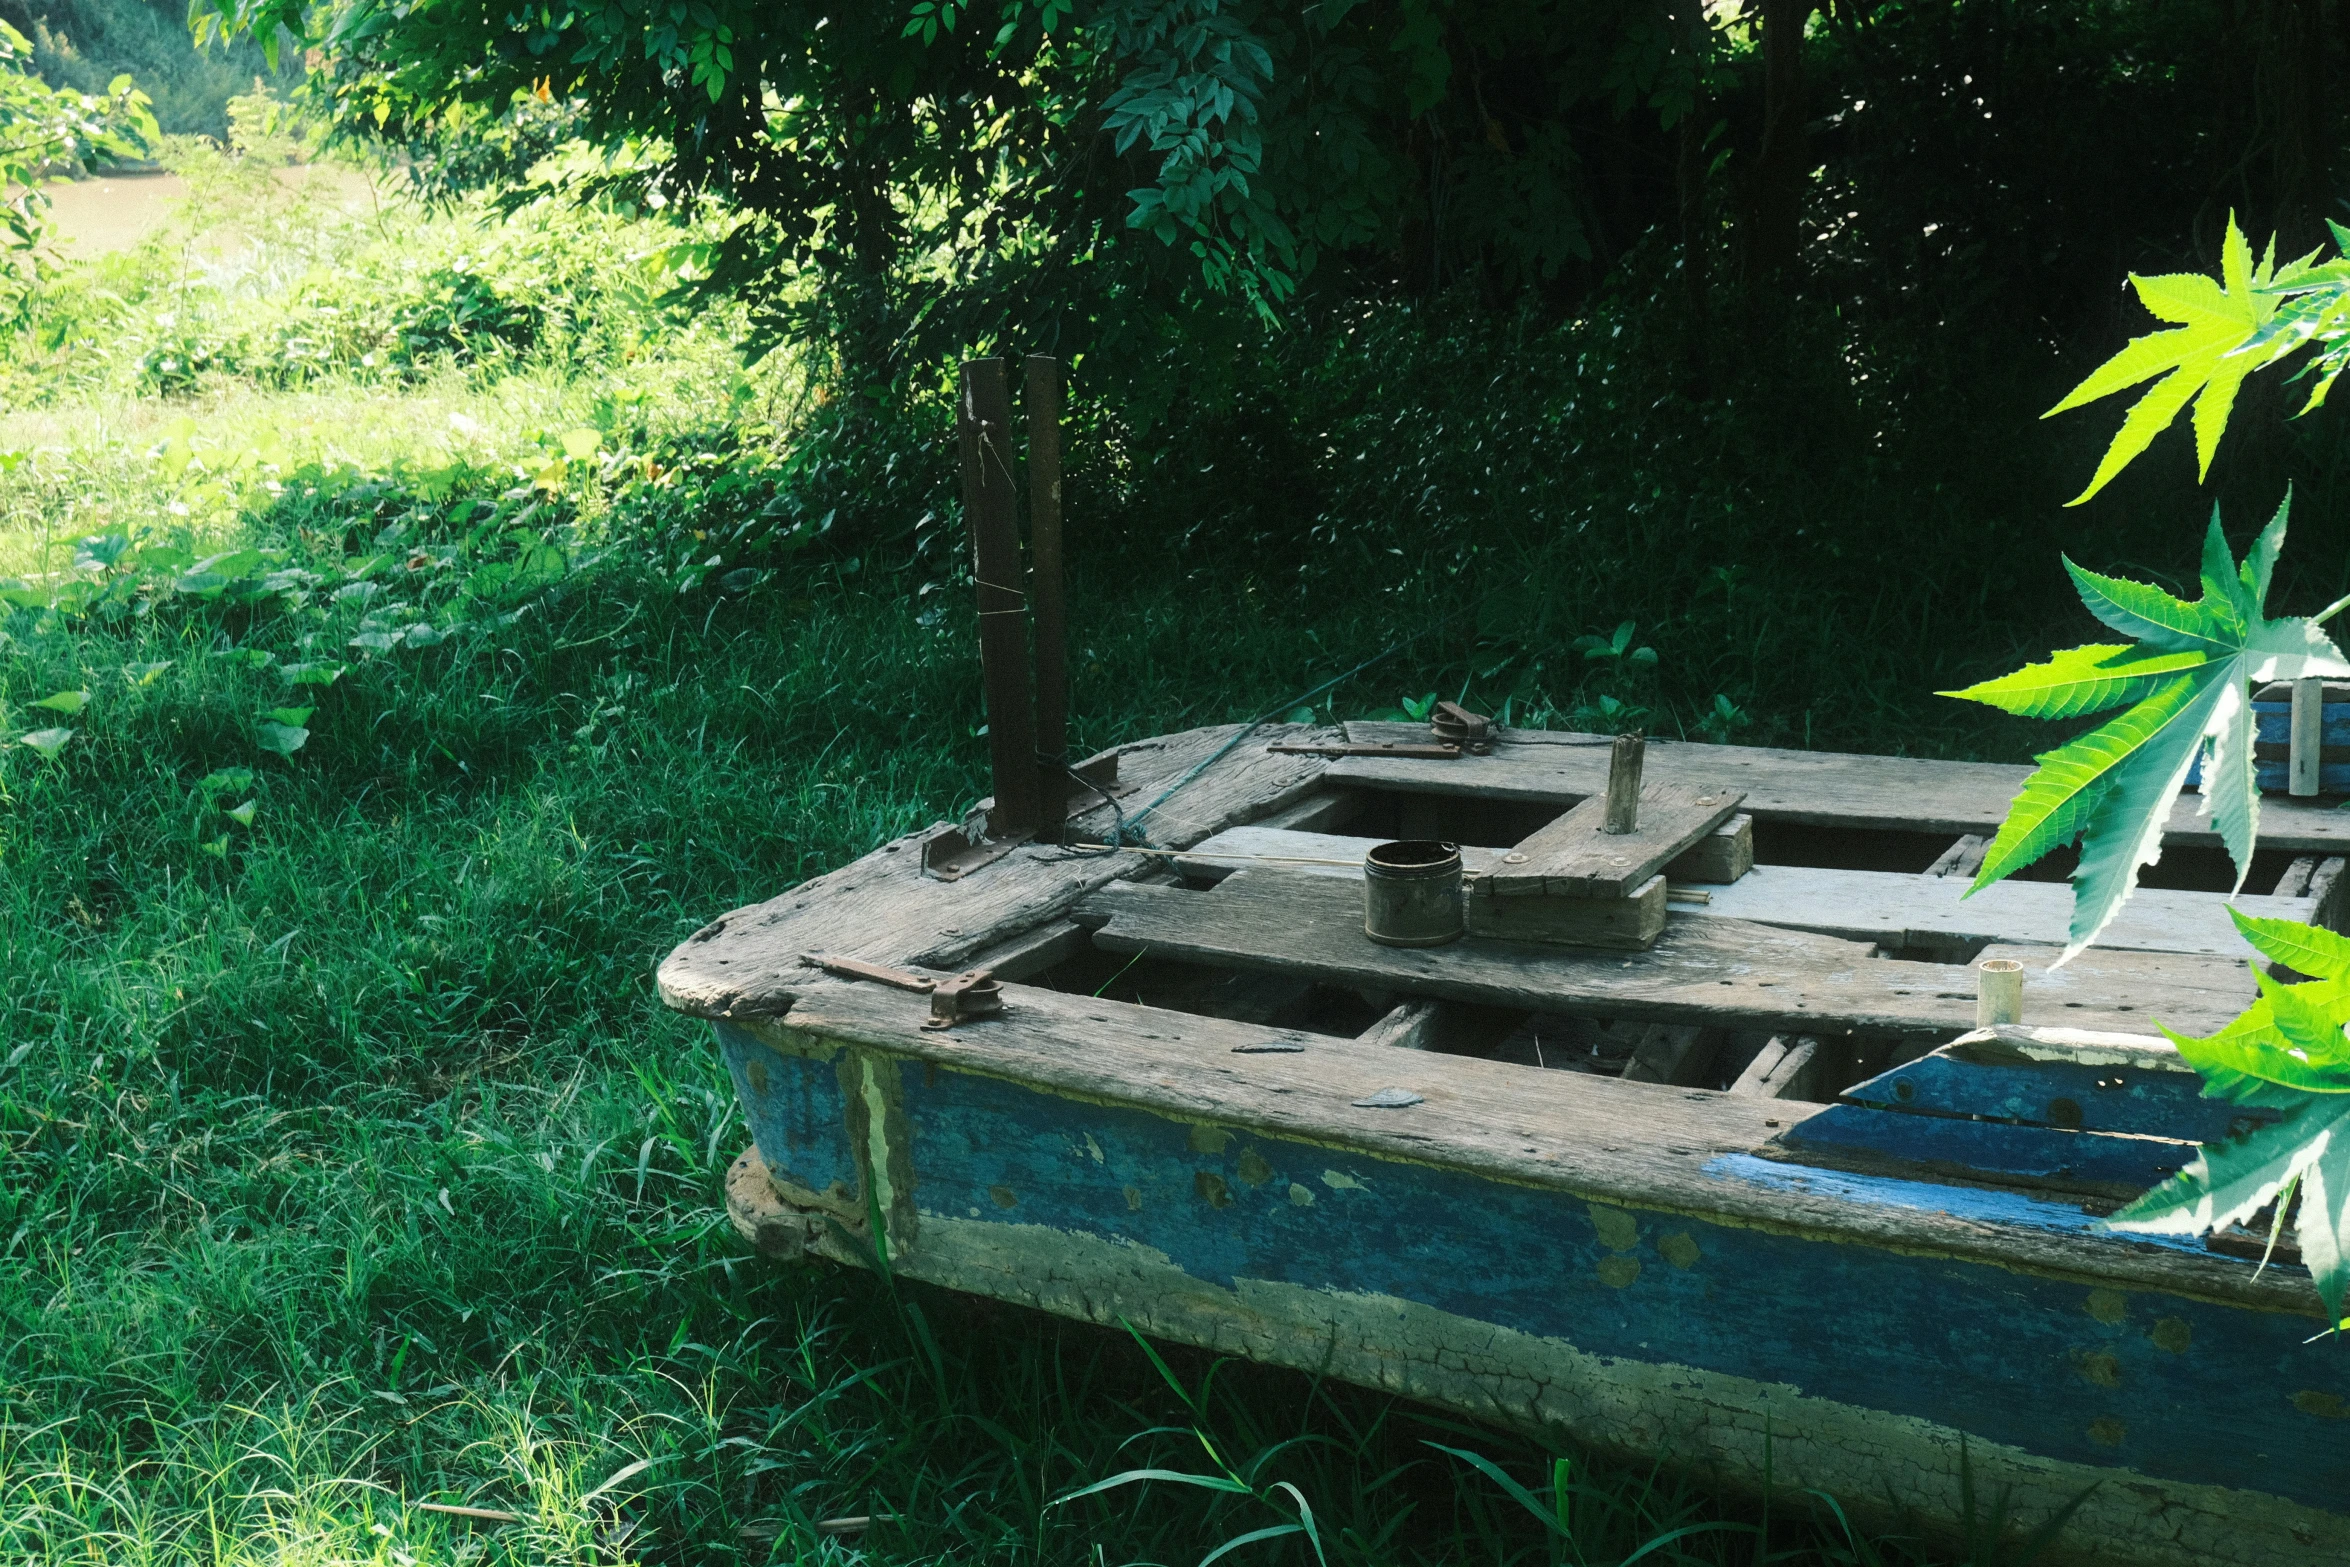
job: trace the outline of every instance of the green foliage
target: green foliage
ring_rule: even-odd
[[[2078,505],[2097,493],[2152,442],[2192,400],[2199,476],[2207,476],[2240,384],[2263,360],[2241,350],[2262,334],[2277,309],[2277,294],[2310,272],[2313,256],[2277,267],[2272,238],[2267,256],[2255,267],[2248,244],[2231,215],[2227,227],[2219,282],[2193,273],[2129,279],[2147,310],[2176,329],[2137,338],[2072,390],[2042,417],[2051,417],[2155,377],[2162,378],[2131,409],[2086,489],[2069,504]]]
[[[504,107],[462,101],[452,104],[405,137],[406,175],[411,191],[436,204],[458,202],[475,193],[516,190],[528,186],[533,169],[575,142],[582,127],[579,107],[539,90],[518,91]]]
[[[283,72],[273,72],[258,45],[246,39],[201,50],[192,45],[185,7],[168,0],[41,0],[29,7],[34,69],[47,83],[101,96],[115,77],[129,74],[149,96],[157,124],[167,135],[204,135],[224,142],[235,134],[233,101],[253,93],[258,79],[269,77],[281,88],[300,81],[300,62],[288,58]]]
[[[2250,917],[2231,909],[2239,930],[2258,953],[2311,978],[2282,984],[2255,963],[2253,972],[2262,996],[2243,1015],[2212,1036],[2199,1038],[2164,1029],[2182,1055],[2206,1077],[2208,1095],[2282,1112],[2282,1118],[2220,1144],[2207,1145],[2181,1173],[2138,1199],[2107,1221],[2112,1229],[2141,1233],[2196,1235],[2243,1222],[2273,1206],[2272,1229],[2281,1230],[2291,1209],[2296,1237],[2330,1321],[2350,1328],[2350,1035],[2350,938],[2295,922]]]
[[[1488,266],[1512,288],[1541,286],[1594,256],[1590,161],[1614,159],[1613,140],[1578,136],[1582,118],[1637,119],[1652,145],[1692,111],[1721,52],[1710,28],[1656,8],[1606,7],[1569,25],[1546,9],[1403,0],[1284,8],[1236,0],[1012,0],[976,26],[961,5],[594,5],[541,16],[479,2],[387,13],[359,1],[315,7],[284,0],[204,0],[191,12],[199,36],[294,40],[324,57],[307,90],[351,134],[389,136],[420,150],[428,189],[474,177],[439,150],[491,121],[501,128],[471,146],[511,145],[508,175],[552,122],[604,155],[573,170],[576,187],[687,212],[717,202],[741,217],[707,246],[706,291],[747,293],[768,345],[818,331],[838,346],[852,375],[887,382],[1014,322],[1047,329],[1074,310],[1148,334],[1140,314],[1201,294],[1269,317],[1328,259],[1377,247],[1417,253],[1419,158],[1442,149],[1426,177],[1460,193],[1431,250],[1434,277]]]
[[[2203,598],[2191,605],[2143,584],[2100,578],[2066,562],[2092,614],[2141,646],[2079,648],[2026,671],[1955,693],[2031,716],[2071,716],[2135,702],[2128,712],[2044,758],[2001,828],[1975,885],[1981,887],[2078,834],[2083,840],[2068,958],[2092,940],[2127,896],[2139,865],[2153,862],[2188,768],[2201,759],[2203,799],[2243,882],[2256,836],[2258,808],[2247,683],[2350,672],[2318,626],[2350,599],[2309,620],[2266,621],[2262,608],[2282,545],[2289,497],[2238,568],[2228,553],[2215,510],[2203,553]],[[2261,955],[2314,978],[2289,985],[2253,965],[2260,998],[2229,1026],[2204,1039],[2164,1031],[2206,1081],[2206,1094],[2282,1111],[2282,1118],[2202,1151],[2185,1169],[2111,1217],[2114,1230],[2199,1236],[2272,1209],[2271,1247],[2292,1209],[2301,1250],[2331,1323],[2350,1328],[2350,968],[2350,940],[2297,923],[2232,914],[2246,941]],[[2274,241],[2257,267],[2231,215],[2218,283],[2193,274],[2131,279],[2147,309],[2177,329],[2135,340],[2049,411],[2060,412],[2158,376],[2162,378],[2131,410],[2077,505],[2122,471],[2192,399],[2200,475],[2207,474],[2245,376],[2315,343],[2319,380],[2302,411],[2318,406],[2350,355],[2350,268],[2309,257],[2277,266]],[[2350,234],[2335,226],[2336,246],[2350,251]]]
[[[47,181],[141,155],[159,134],[145,95],[125,76],[116,76],[101,93],[87,94],[68,88],[53,88],[30,73],[32,42],[0,20],[0,325],[14,326],[22,323],[30,296],[49,270],[41,249],[48,236],[44,214],[49,203],[43,188]]]
[[[339,380],[418,383],[455,371],[496,374],[531,366],[619,366],[644,357],[668,371],[700,355],[713,374],[738,373],[730,344],[742,312],[715,307],[691,318],[658,301],[675,279],[664,259],[676,229],[614,211],[532,199],[508,216],[479,196],[418,210],[350,164],[314,165],[293,181],[273,158],[177,143],[164,154],[191,192],[149,242],[52,280],[26,310],[28,337],[0,355],[0,393],[18,407],[62,404],[103,389],[110,394],[189,396],[235,386],[298,387]],[[616,395],[648,395],[655,386],[615,386]]]
[[[571,509],[547,488],[465,462],[384,472],[285,460],[274,447],[223,453],[193,419],[181,419],[157,451],[156,467],[171,478],[180,514],[247,509],[301,518],[285,546],[239,546],[200,555],[192,523],[76,540],[71,571],[0,582],[0,595],[34,635],[80,635],[133,622],[162,628],[203,660],[247,672],[254,747],[289,761],[309,743],[316,705],[290,706],[288,694],[332,688],[354,662],[452,656],[467,639],[497,636],[542,604],[586,559],[576,543]],[[127,660],[107,679],[151,687],[181,660]],[[73,717],[90,704],[90,691],[76,688],[28,704]],[[44,729],[23,742],[54,757],[70,733]]]
[[[2300,411],[2305,414],[2323,405],[2336,378],[2350,365],[2350,231],[2329,222],[2338,257],[2321,263],[2317,251],[2279,265],[2273,236],[2258,266],[2231,214],[2217,280],[2193,273],[2129,279],[2148,310],[2177,328],[2135,339],[2048,411],[2058,414],[2157,376],[2162,379],[2133,406],[2076,505],[2092,497],[2143,451],[2192,399],[2199,476],[2207,476],[2240,386],[2252,372],[2285,363],[2305,348],[2315,351],[2302,374],[2315,379]]]
[[[2203,805],[2238,870],[2238,887],[2249,869],[2260,814],[2249,695],[2252,683],[2350,673],[2350,666],[2313,618],[2268,619],[2263,608],[2286,532],[2289,496],[2239,565],[2231,556],[2216,511],[2206,534],[2200,599],[2184,602],[2150,585],[2102,576],[2065,561],[2087,609],[2108,627],[2137,639],[2135,646],[2094,645],[2060,652],[2048,662],[1947,694],[2029,717],[2069,717],[2127,705],[2127,711],[2044,756],[2001,825],[1969,893],[1995,883],[2064,844],[2081,842],[2066,960],[2091,944],[2131,896],[2141,868],[2157,860],[2173,806],[2199,760]]]

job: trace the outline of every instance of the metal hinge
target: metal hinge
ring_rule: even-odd
[[[1001,1015],[1004,1009],[1000,986],[987,969],[976,969],[945,977],[918,974],[866,960],[810,953],[801,955],[801,963],[844,978],[869,980],[931,996],[931,1015],[920,1025],[927,1030],[940,1031],[975,1018]]]

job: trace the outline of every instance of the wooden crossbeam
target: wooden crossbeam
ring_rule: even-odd
[[[1384,948],[1364,937],[1359,884],[1263,865],[1229,877],[1212,891],[1116,882],[1092,892],[1075,912],[1079,923],[1096,924],[1095,946],[1179,961],[1307,976],[1327,984],[1541,1011],[1765,1028],[1816,1036],[1845,1032],[1954,1036],[1975,1026],[1975,989],[1964,965],[1871,958],[1869,944],[1723,918],[1676,918],[1655,946],[1643,952],[1579,952],[1469,936],[1443,949]],[[1988,952],[2027,961],[2026,1014],[2031,1021],[2116,1031],[2148,1031],[2156,1019],[2187,1032],[2208,1033],[2234,1018],[2257,994],[2246,965],[2230,959],[2093,951],[2052,972],[2053,949],[2009,947]]]
[[[1743,793],[1659,782],[1642,788],[1636,826],[1629,832],[1611,834],[1604,830],[1607,807],[1603,796],[1585,801],[1516,845],[1477,884],[1478,895],[1503,898],[1538,896],[1596,899],[1628,897],[1664,870],[1665,866],[1721,827],[1738,809]]]

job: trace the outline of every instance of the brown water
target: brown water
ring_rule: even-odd
[[[178,202],[187,194],[186,184],[178,175],[162,171],[111,174],[47,187],[52,219],[60,236],[60,252],[82,260],[129,248],[168,222]],[[314,164],[293,166],[276,171],[278,179],[292,189],[317,189],[346,206],[364,205],[371,197],[367,177],[346,168]]]

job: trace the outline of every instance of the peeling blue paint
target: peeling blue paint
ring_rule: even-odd
[[[2040,1060],[1984,1060],[1982,1051],[1952,1045],[1845,1089],[1843,1099],[1899,1111],[1953,1113],[2084,1132],[2141,1135],[2193,1142],[2217,1141],[2278,1118],[2275,1111],[2251,1109],[2202,1096],[2203,1080],[2193,1072]]]
[[[1094,1235],[1152,1248],[1196,1278],[1227,1287],[1248,1279],[1392,1297],[1624,1360],[1716,1370],[1868,1409],[1915,1416],[2053,1459],[2130,1467],[2161,1478],[2244,1487],[2338,1509],[2350,1495],[2350,1429],[2319,1412],[2350,1407],[2350,1356],[2334,1343],[2304,1345],[2314,1320],[2029,1276],[1974,1262],[1718,1224],[1270,1137],[1059,1097],[1018,1083],[879,1057],[878,1069],[900,1074],[919,1212]],[[2089,1273],[2097,1250],[2181,1242],[2097,1235],[2079,1209],[2017,1194],[1843,1175],[1732,1155],[1707,1164],[1710,1177],[1887,1209],[1938,1212],[2077,1238]],[[798,1071],[812,1080],[805,1095],[775,1093],[752,1120],[764,1155],[807,1161],[822,1135],[807,1119],[836,1091],[834,1066],[761,1050],[770,1073]],[[748,1036],[722,1031],[740,1085]],[[769,1133],[800,1142],[769,1149]]]
[[[1839,1104],[1810,1115],[1779,1136],[1778,1143],[1792,1150],[1858,1152],[1981,1174],[2109,1184],[2142,1192],[2176,1173],[2198,1153],[2195,1144],[2149,1137],[2102,1134],[1887,1110],[1859,1104]]]
[[[845,1199],[862,1208],[861,1171],[848,1127],[847,1102],[835,1063],[788,1055],[764,1045],[743,1029],[719,1022],[714,1026],[753,1137],[770,1170],[808,1191],[823,1194],[837,1186]]]

